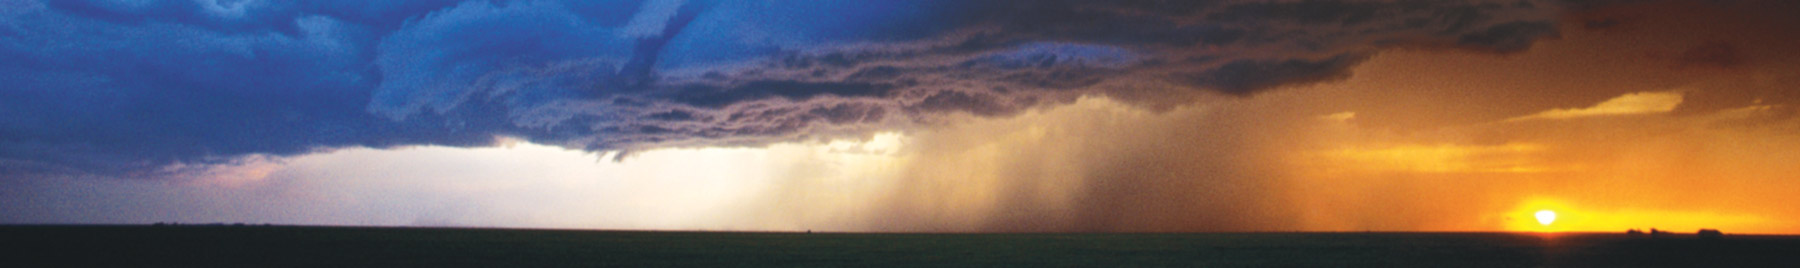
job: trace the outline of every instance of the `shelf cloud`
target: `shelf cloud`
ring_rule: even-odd
[[[1205,94],[1246,96],[1280,87],[1340,79],[1371,54],[1389,47],[1444,47],[1502,53],[1525,50],[1535,40],[1558,35],[1553,22],[1556,3],[1531,1],[1422,2],[1418,1],[1224,1],[1155,5],[1150,1],[893,1],[846,3],[732,1],[309,1],[302,3],[251,1],[197,1],[5,0],[0,27],[1,93],[0,166],[6,173],[37,172],[146,176],[167,165],[225,163],[246,155],[290,155],[339,148],[420,145],[489,146],[500,136],[592,151],[627,151],[684,146],[753,146],[783,141],[852,136],[925,125],[948,113],[1001,116],[1086,95],[1115,96],[1146,104],[1170,96]],[[1698,52],[1699,63],[1718,64],[1718,53]]]

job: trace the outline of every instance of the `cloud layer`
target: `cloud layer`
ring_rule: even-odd
[[[1205,95],[1248,96],[1277,87],[1342,79],[1351,67],[1383,48],[1421,47],[1504,53],[1525,50],[1536,40],[1556,35],[1557,4],[1539,1],[1304,1],[1300,2],[1014,1],[770,2],[758,1],[310,1],[302,3],[263,1],[163,1],[3,0],[0,7],[0,104],[0,174],[81,173],[122,176],[153,176],[174,164],[228,163],[246,155],[290,155],[337,148],[417,145],[484,146],[505,135],[574,149],[629,151],[664,147],[762,145],[773,142],[851,136],[931,124],[948,115],[1002,116],[1087,95],[1108,96],[1141,105],[1168,105]],[[1703,50],[1695,58],[1717,58]]]

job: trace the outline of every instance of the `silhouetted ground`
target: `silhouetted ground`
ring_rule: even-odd
[[[1726,235],[1723,239],[1703,240],[1690,235],[1655,239],[1628,237],[1622,234],[1427,233],[1244,233],[1144,234],[898,234],[654,232],[488,229],[402,228],[175,226],[0,226],[0,267],[98,266],[103,267],[795,267],[1217,267],[1221,266],[1432,267],[1800,267],[1800,236],[1762,236]]]

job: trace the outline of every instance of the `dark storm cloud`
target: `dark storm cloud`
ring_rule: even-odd
[[[848,1],[841,2],[693,1],[232,1],[58,1],[4,0],[0,2],[0,85],[0,164],[8,170],[71,170],[118,175],[146,174],[171,163],[218,163],[249,154],[289,155],[339,147],[432,144],[471,146],[491,144],[495,136],[523,137],[534,142],[593,150],[633,150],[673,146],[744,145],[846,135],[925,122],[953,112],[997,117],[1083,95],[1137,93],[1248,95],[1283,86],[1337,79],[1377,49],[1392,46],[1453,47],[1475,51],[1510,52],[1526,49],[1534,40],[1555,34],[1552,3],[1525,1],[1301,1],[1297,2],[1027,1]]]
[[[1248,94],[1260,90],[1286,84],[1315,82],[1335,79],[1348,76],[1348,67],[1366,58],[1364,55],[1347,54],[1319,60],[1298,59],[1276,60],[1237,60],[1212,69],[1182,74],[1180,82],[1197,87],[1214,89],[1221,92],[1233,94]]]

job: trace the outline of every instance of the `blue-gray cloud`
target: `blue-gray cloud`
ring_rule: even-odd
[[[1502,53],[1527,49],[1534,40],[1555,35],[1553,3],[1538,1],[1176,1],[490,1],[202,1],[0,0],[0,125],[0,174],[66,172],[145,177],[172,163],[222,163],[247,154],[289,155],[350,146],[382,147],[421,144],[483,146],[502,135],[586,150],[635,150],[670,146],[753,145],[808,138],[848,135],[923,123],[953,112],[996,117],[1085,95],[1132,93],[1248,95],[1277,87],[1336,79],[1380,48],[1399,46],[1443,47]]]

